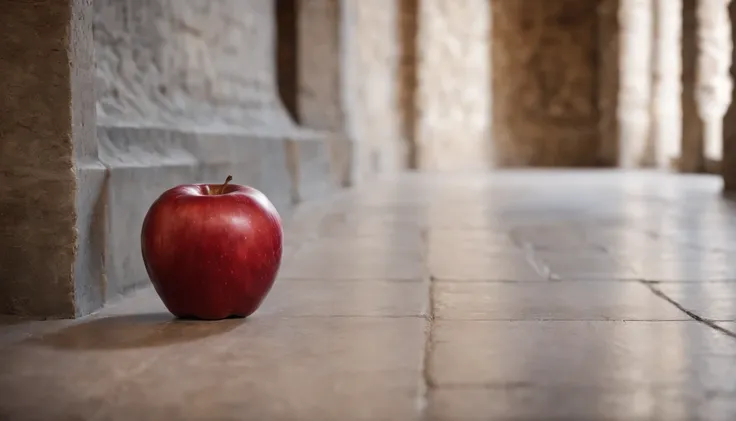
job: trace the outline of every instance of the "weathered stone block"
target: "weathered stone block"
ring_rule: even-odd
[[[3,112],[0,122],[0,276],[0,313],[28,315],[40,317],[70,317],[86,313],[102,304],[102,255],[98,249],[104,224],[99,209],[101,186],[105,170],[96,160],[94,99],[92,85],[93,57],[91,21],[92,6],[90,0],[61,0],[57,1],[17,1],[6,4],[6,10],[0,16],[0,32],[4,41],[0,44],[0,108]]]
[[[275,73],[275,9],[273,0],[256,0],[245,2],[235,0],[199,1],[135,0],[127,2],[101,0],[95,2],[95,47],[97,63],[97,87],[99,123],[104,126],[119,126],[124,125],[207,129],[214,131],[246,129],[271,130],[293,126],[278,98]]]
[[[334,175],[332,156],[329,144],[320,138],[314,139],[302,139],[292,138],[286,140],[287,166],[292,176],[292,200],[293,204],[316,198],[322,198],[334,191],[334,187],[338,181]]]

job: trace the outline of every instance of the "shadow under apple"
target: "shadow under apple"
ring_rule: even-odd
[[[94,319],[67,327],[52,333],[26,341],[36,345],[65,350],[113,350],[158,347],[190,342],[227,333],[240,326],[246,321],[242,318],[233,318],[215,321],[206,321],[179,319],[168,313],[149,313],[143,314],[120,315]]]

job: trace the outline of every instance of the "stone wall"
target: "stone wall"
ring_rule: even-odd
[[[399,36],[399,5],[397,0],[343,0],[341,13],[343,23],[341,27],[343,76],[343,103],[346,120],[346,131],[353,144],[352,178],[357,183],[375,174],[398,171],[406,166],[406,148],[402,136],[399,87],[400,49],[398,42]]]
[[[340,67],[340,16],[341,12],[339,0],[310,0],[299,2],[298,38],[300,50],[298,56],[299,82],[299,105],[301,124],[314,129],[335,132],[343,131],[344,121],[340,89],[341,74]]]
[[[705,156],[707,160],[719,161],[722,157],[722,149],[723,137],[722,128],[724,115],[731,101],[732,83],[730,72],[732,47],[731,34],[731,23],[727,12],[731,0],[697,0],[698,38],[698,49],[700,53],[698,63],[697,94],[698,112],[703,121],[704,129]]]
[[[417,93],[418,117],[416,137],[419,168],[429,170],[476,170],[489,168],[492,161],[490,134],[490,13],[488,0],[422,0],[419,9],[418,49],[419,59],[417,72],[418,84]]]
[[[275,0],[220,0],[203,2],[196,0],[137,0],[125,1],[102,0],[94,2],[97,74],[99,158],[108,167],[106,259],[106,295],[108,299],[148,281],[141,261],[138,230],[149,205],[161,192],[174,185],[193,182],[218,182],[231,174],[236,182],[253,186],[265,192],[282,213],[287,213],[295,202],[324,194],[332,188],[333,173],[326,139],[320,134],[301,129],[294,124],[280,99],[278,81],[291,83],[280,88],[291,97],[290,106],[295,109],[300,96],[298,66],[281,64],[282,74],[277,78],[277,52],[295,61],[294,38],[298,36],[296,16],[277,32]]]
[[[681,149],[682,125],[676,123],[681,121],[682,113],[682,57],[684,52],[681,48],[682,38],[682,0],[653,0],[654,15],[653,20],[652,73],[651,124],[646,161],[650,164],[660,168],[669,168],[672,161],[678,157]]]
[[[493,136],[495,159],[498,165],[591,166],[597,165],[599,150],[597,89],[597,3],[587,0],[535,1],[496,0],[493,4]]]
[[[148,206],[166,189],[178,184],[197,182],[220,182],[230,173],[238,183],[251,185],[265,192],[285,218],[295,203],[331,192],[339,175],[328,146],[337,136],[327,136],[322,130],[338,131],[338,20],[334,1],[321,13],[313,1],[292,24],[292,38],[311,36],[322,41],[318,50],[322,57],[333,57],[329,64],[305,61],[295,66],[281,66],[285,76],[301,84],[290,88],[305,110],[321,109],[322,113],[304,114],[309,127],[296,127],[279,98],[276,54],[294,47],[294,39],[276,39],[276,1],[199,0],[141,0],[115,1],[63,0],[59,2],[14,2],[1,30],[6,41],[0,49],[5,107],[2,122],[2,186],[4,193],[0,203],[0,276],[0,313],[25,314],[43,317],[71,317],[87,314],[123,292],[149,282],[141,261],[139,229]],[[382,40],[372,34],[374,19],[366,19],[360,37],[382,43],[382,54],[364,53],[364,57],[394,59],[394,37]],[[383,104],[368,103],[375,113],[369,126],[385,127],[377,114],[393,99],[388,94]],[[382,135],[370,137],[378,152],[390,150]],[[395,12],[378,19],[391,29]],[[325,20],[331,24],[332,35],[318,32]],[[338,157],[343,165],[350,165],[344,151]],[[392,150],[377,156],[396,156]]]
[[[0,308],[4,314],[36,309],[73,314],[72,300],[54,300],[53,295],[74,296],[73,271],[75,234],[73,138],[71,131],[71,110],[69,106],[72,96],[68,66],[69,46],[63,41],[68,25],[68,3],[61,2],[55,7],[44,8],[44,13],[36,13],[30,5],[15,2],[7,5],[11,8],[0,16],[0,22],[5,29],[13,27],[17,33],[0,45],[0,68],[4,76],[0,82],[3,94],[0,101],[4,116],[0,121],[1,142],[0,147],[0,188],[2,192],[0,204],[0,264],[4,274],[0,288]],[[49,302],[32,303],[33,276],[48,280]],[[45,30],[37,37],[41,40],[32,48],[23,45],[23,40],[30,38],[42,24]],[[57,248],[57,258],[45,262],[46,256],[33,249]],[[42,55],[46,56],[46,65],[42,67],[37,65]],[[73,223],[56,225],[59,219]],[[46,101],[39,101],[45,95]]]
[[[134,0],[123,2],[112,0],[95,0],[95,41],[97,64],[98,117],[101,125],[110,126],[128,125],[220,130],[263,129],[282,127],[290,123],[277,96],[275,64],[274,3],[270,0],[254,0],[246,2],[235,0],[222,0],[203,2],[195,0]]]

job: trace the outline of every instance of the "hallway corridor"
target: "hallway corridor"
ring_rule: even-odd
[[[0,420],[43,420],[352,421],[471,420],[660,421],[735,420],[736,412],[736,204],[722,199],[718,177],[673,175],[653,172],[569,171],[507,171],[479,177],[411,175],[374,181],[298,209],[286,230],[287,247],[279,279],[261,309],[249,319],[206,322],[174,321],[151,289],[142,289],[84,319],[40,322],[0,319]]]

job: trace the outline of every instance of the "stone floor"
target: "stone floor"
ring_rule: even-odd
[[[261,309],[251,319],[202,322],[172,320],[150,288],[141,290],[93,316],[77,321],[27,322],[11,319],[0,320],[0,420],[88,420],[317,421],[506,420],[649,420],[680,421],[736,419],[736,260],[736,206],[719,197],[720,181],[714,177],[661,175],[653,173],[568,172],[507,172],[490,176],[436,177],[411,175],[374,183],[300,210],[287,228],[287,250],[279,281]]]

